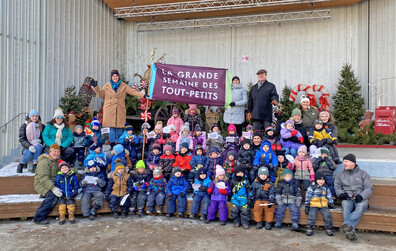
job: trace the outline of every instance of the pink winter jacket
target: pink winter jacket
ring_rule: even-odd
[[[309,157],[304,157],[298,156],[295,158],[294,167],[295,173],[294,178],[296,179],[303,180],[307,180],[314,181],[314,175],[315,177],[313,166],[311,161]]]
[[[171,116],[171,118],[169,118],[167,122],[167,126],[170,126],[168,125],[172,124],[174,125],[176,129],[176,133],[179,134],[179,133],[181,129],[181,128],[184,124],[183,120],[179,117],[175,118],[176,117]]]

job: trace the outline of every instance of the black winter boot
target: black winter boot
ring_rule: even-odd
[[[20,163],[19,164],[17,167],[16,173],[17,172],[18,173],[22,173],[23,169],[25,165]]]
[[[268,222],[266,222],[265,227],[266,230],[271,230],[272,228],[272,223]]]
[[[121,217],[124,218],[128,217],[127,216],[127,213],[129,212],[126,211],[122,211],[121,213]]]
[[[256,229],[261,229],[263,227],[263,223],[261,222],[257,222],[256,227]]]
[[[35,173],[35,171],[37,166],[37,162],[35,165],[34,163],[31,171],[31,173]]]
[[[117,212],[115,210],[113,213],[113,217],[116,219],[118,219],[118,217],[119,217]]]
[[[190,216],[190,218],[195,219],[196,218],[196,214],[193,214],[193,212]]]

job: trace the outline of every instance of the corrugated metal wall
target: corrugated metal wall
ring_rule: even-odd
[[[194,29],[150,32],[136,32],[137,24],[128,23],[128,44],[127,53],[131,63],[127,64],[129,78],[135,72],[143,73],[149,60],[150,52],[154,47],[158,47],[158,54],[167,53],[165,62],[171,64],[199,65],[229,68],[234,75],[239,75],[244,84],[257,81],[255,73],[260,68],[268,69],[268,79],[277,85],[279,94],[285,84],[292,86],[302,83],[311,84],[324,84],[333,95],[335,91],[341,68],[344,63],[351,63],[356,74],[362,85],[362,92],[366,100],[366,107],[374,108],[371,87],[369,92],[369,83],[373,83],[377,78],[393,76],[396,71],[395,64],[395,42],[396,0],[391,0],[365,1],[352,6],[333,8],[331,20],[320,20],[304,22],[293,22],[278,24],[217,28]],[[381,87],[383,104],[395,104],[394,79]],[[242,62],[242,56],[249,56],[249,62]]]
[[[100,87],[109,80],[111,69],[117,68],[123,73],[125,65],[125,39],[126,35],[125,22],[117,20],[108,6],[100,0],[0,0],[1,53],[0,70],[1,86],[0,91],[1,103],[0,126],[21,112],[28,112],[33,108],[38,109],[44,122],[50,120],[65,87],[71,85],[80,86],[86,76],[90,76],[98,80]],[[23,115],[7,127],[6,132],[0,131],[0,156],[9,154],[9,149],[18,147],[18,131],[20,124],[25,120]],[[93,98],[92,107],[97,109],[102,101],[97,98]]]

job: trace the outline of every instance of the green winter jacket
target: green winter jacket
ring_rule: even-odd
[[[58,129],[53,125],[51,124],[47,124],[42,134],[43,139],[44,143],[48,146],[50,146],[55,143],[56,135]],[[73,135],[72,131],[68,128],[64,127],[62,131],[62,136],[61,143],[60,147],[66,148],[67,147],[72,143],[73,139]]]
[[[319,112],[317,108],[315,107],[310,106],[307,111],[301,108],[302,117],[301,118],[304,126],[309,130],[310,127],[314,126],[314,123],[316,119],[319,119]],[[304,134],[303,136],[305,136]]]
[[[60,159],[52,159],[50,155],[45,153],[38,157],[38,162],[35,173],[34,182],[34,187],[36,191],[37,192],[43,196],[55,186],[54,182],[58,173],[58,160]]]

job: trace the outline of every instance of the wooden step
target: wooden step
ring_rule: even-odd
[[[363,215],[361,220],[356,227],[356,229],[391,232],[396,232],[396,210],[389,210],[371,209]],[[37,209],[42,202],[37,199],[38,195],[37,194],[34,200],[29,202],[0,202],[0,219],[23,218],[28,218],[33,217]],[[343,222],[343,218],[341,208],[338,208],[331,211],[333,222],[333,226],[337,228],[341,226]],[[307,215],[305,215],[303,207],[300,210],[300,215],[299,224],[306,225],[307,219]],[[98,212],[99,214],[110,213],[110,209],[105,201],[103,208]],[[76,215],[81,215],[80,200],[76,198]],[[287,210],[285,214],[284,223],[291,223],[289,210]],[[320,214],[319,213],[316,223],[317,226],[323,226],[324,223]],[[186,215],[190,215],[190,210],[192,199],[188,198]],[[58,204],[51,212],[48,216],[58,216]],[[228,214],[230,216],[232,204],[227,202]],[[163,209],[164,214],[166,211],[166,204]],[[35,195],[27,195],[31,197]],[[24,195],[19,195],[23,198]]]
[[[396,181],[384,180],[373,180],[373,195],[371,196],[369,204],[372,209],[396,209]],[[10,176],[8,177],[0,177],[0,195],[17,194],[36,194],[36,191],[34,189],[34,176]]]

